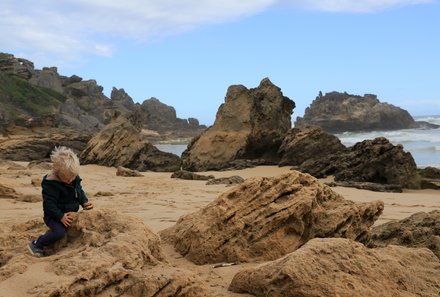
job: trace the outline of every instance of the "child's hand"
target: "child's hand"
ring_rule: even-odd
[[[72,215],[69,211],[68,213],[64,213],[63,217],[61,219],[62,224],[66,227],[69,227],[71,224],[73,220]]]
[[[91,202],[87,202],[82,205],[82,206],[84,210],[89,210],[93,208],[93,204]]]

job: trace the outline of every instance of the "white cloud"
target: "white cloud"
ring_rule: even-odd
[[[14,53],[21,52],[29,59],[39,57],[39,63],[43,62],[47,65],[54,65],[41,59],[45,56],[55,62],[55,57],[61,60],[61,64],[70,63],[80,60],[83,54],[92,54],[104,56],[111,56],[115,47],[113,38],[126,38],[144,40],[181,32],[206,24],[219,23],[236,19],[243,16],[255,14],[275,5],[283,5],[328,11],[369,12],[398,6],[419,4],[430,2],[429,0],[370,0],[364,1],[338,0],[244,0],[240,1],[232,0],[182,0],[178,1],[172,0],[47,0],[34,1],[28,0],[2,0],[0,12],[0,28],[2,33],[0,39],[0,49]]]
[[[367,13],[380,11],[396,7],[412,5],[424,4],[433,2],[433,0],[285,0],[284,2],[288,3],[292,5],[302,7],[307,9],[331,12],[344,12]]]

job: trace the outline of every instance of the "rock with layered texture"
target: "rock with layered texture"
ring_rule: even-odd
[[[47,230],[41,220],[29,221],[19,225],[11,226],[7,233],[0,233],[0,249],[2,253],[2,262],[0,266],[0,281],[5,284],[16,275],[29,273],[42,265],[50,271],[52,281],[49,286],[46,278],[32,278],[32,285],[21,284],[21,287],[32,289],[34,296],[189,296],[213,296],[213,292],[194,274],[185,270],[172,267],[168,265],[161,249],[159,237],[146,226],[139,219],[119,214],[112,210],[100,209],[74,213],[74,219],[64,238],[46,250],[48,257],[39,258],[23,255],[23,247],[28,244],[29,238],[33,238]],[[23,296],[22,292],[16,292],[17,296]]]
[[[235,292],[244,293],[249,293],[256,296],[282,296],[291,297],[300,296],[304,297],[333,296],[349,297],[354,296],[372,297],[417,296],[430,297],[437,296],[440,292],[440,262],[431,251],[424,249],[412,249],[404,247],[394,246],[378,249],[368,249],[364,245],[347,239],[326,238],[311,240],[300,249],[280,259],[252,269],[245,269],[234,276],[229,289]]]
[[[66,129],[61,131],[52,129],[46,129],[43,131],[36,131],[32,134],[15,135],[5,140],[0,143],[0,158],[17,161],[48,160],[51,152],[56,146],[65,146],[73,149],[78,154],[87,147],[87,142],[91,139],[91,135],[87,133],[80,133]]]
[[[399,221],[393,221],[374,227],[372,231],[371,241],[368,246],[379,247],[383,247],[389,245],[399,245],[418,248],[425,247],[433,251],[436,256],[440,259],[440,210],[434,210],[428,213],[422,212],[414,214],[409,217]]]
[[[346,93],[332,92],[324,94],[326,96],[319,95],[306,110],[303,118],[298,117],[295,123],[295,128],[303,128],[309,126],[318,126],[323,128],[326,132],[333,133],[339,133],[349,131],[395,130],[420,127],[407,111],[393,105],[386,103],[382,103],[378,100],[376,95],[366,94],[364,96],[352,95]]]
[[[103,130],[90,140],[87,147],[81,154],[80,158],[83,164],[96,164],[116,167],[120,166],[139,171],[167,171],[174,172],[180,168],[180,158],[174,154],[163,152],[158,149],[146,140],[146,138],[141,132],[141,125],[139,113],[131,113],[128,117],[116,114],[114,119]]]
[[[367,243],[369,239],[370,228],[382,212],[384,206],[382,201],[375,201],[367,203],[357,203],[347,200],[308,174],[293,172],[271,178],[262,177],[250,179],[223,194],[203,209],[180,218],[174,226],[161,232],[161,238],[172,243],[177,251],[191,261],[197,264],[224,262],[246,262],[260,260],[273,260],[296,250],[309,240],[316,237],[344,237]]]
[[[215,123],[198,137],[193,140],[186,151],[182,154],[183,168],[192,171],[217,170],[229,167],[231,162],[240,159],[260,159],[267,163],[279,162],[277,151],[285,134],[291,127],[291,116],[295,103],[283,95],[280,89],[265,77],[257,88],[249,89],[241,85],[234,85],[229,87],[226,96],[225,103],[221,105],[217,113]]]

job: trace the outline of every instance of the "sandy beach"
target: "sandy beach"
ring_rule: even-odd
[[[139,218],[152,230],[156,233],[174,225],[180,216],[193,212],[203,207],[231,187],[223,185],[206,185],[206,181],[186,180],[170,178],[170,173],[143,172],[143,177],[124,177],[116,176],[116,168],[93,165],[81,166],[81,175],[83,187],[89,198],[95,205],[95,209],[111,209],[123,214]],[[0,239],[5,240],[10,239],[10,226],[23,224],[32,220],[42,220],[41,187],[35,184],[49,170],[39,168],[27,169],[28,162],[14,162],[20,166],[12,166],[8,161],[0,164],[0,185],[12,188],[21,196],[27,195],[32,202],[25,202],[18,199],[0,199]],[[384,212],[375,225],[394,220],[399,220],[418,212],[426,212],[440,208],[440,196],[437,190],[406,190],[402,193],[381,193],[351,188],[335,187],[332,189],[349,200],[363,202],[382,200],[385,205]],[[43,296],[41,288],[48,284],[57,282],[66,277],[49,271],[44,259],[35,258],[28,254],[27,247],[23,245],[15,248],[17,254],[22,254],[21,258],[27,265],[10,277],[0,277],[0,297],[23,296]],[[232,277],[243,268],[252,267],[260,263],[249,263],[213,269],[213,265],[195,265],[178,254],[171,245],[162,243],[161,247],[169,264],[174,267],[192,271],[203,280],[221,296],[250,296],[245,294],[237,294],[227,291]],[[199,173],[206,175],[212,174],[217,178],[238,175],[245,179],[258,176],[275,176],[290,171],[290,167],[260,166],[243,170]],[[8,260],[0,257],[0,269]],[[323,183],[332,179],[328,177]],[[6,248],[2,246],[0,252]]]

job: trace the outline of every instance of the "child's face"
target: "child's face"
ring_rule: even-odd
[[[70,184],[75,180],[76,176],[72,176],[74,177],[60,177],[60,180],[65,183],[68,184]]]

